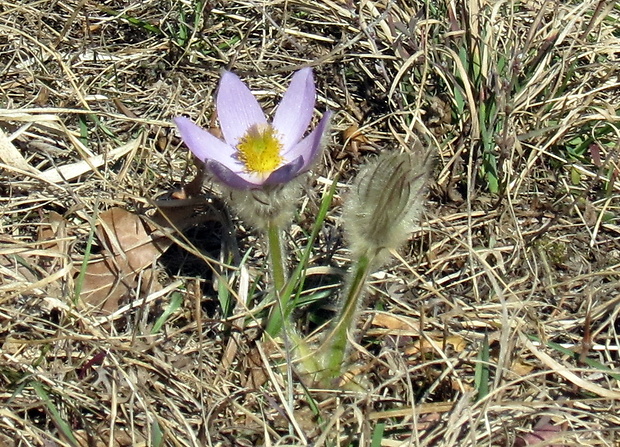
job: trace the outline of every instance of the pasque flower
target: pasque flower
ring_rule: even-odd
[[[187,118],[179,117],[174,120],[185,143],[196,157],[205,163],[210,172],[224,184],[234,189],[247,190],[261,189],[267,186],[286,183],[308,170],[321,151],[321,140],[326,130],[331,113],[327,111],[314,130],[304,137],[313,115],[316,92],[311,68],[305,68],[295,73],[289,86],[275,112],[272,123],[268,122],[262,109],[248,87],[232,72],[223,72],[216,99],[217,112],[224,142]]]

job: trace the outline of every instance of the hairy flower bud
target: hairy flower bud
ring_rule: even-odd
[[[415,153],[384,153],[365,165],[357,176],[345,205],[343,216],[344,225],[347,230],[354,260],[364,255],[369,256],[379,263],[392,250],[400,247],[407,239],[422,210],[424,199],[424,186],[430,172],[431,161],[430,152],[426,150],[420,150]]]
[[[298,203],[301,197],[302,181],[306,178],[302,176],[294,179],[285,184],[266,187],[258,190],[240,190],[232,188],[224,188],[225,192],[225,197],[244,221],[259,229],[266,230],[271,223],[280,229],[291,222]]]

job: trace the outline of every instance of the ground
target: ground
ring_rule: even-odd
[[[0,446],[259,446],[431,446],[620,445],[620,336],[620,241],[618,163],[620,140],[620,7],[613,1],[337,1],[71,1],[0,2]],[[324,152],[305,182],[293,224],[286,229],[287,261],[292,271],[301,261],[306,278],[295,315],[295,332],[313,348],[335,316],[351,259],[342,209],[358,169],[380,153],[431,151],[433,168],[424,193],[424,212],[406,244],[372,273],[347,356],[347,373],[329,386],[315,382],[288,348],[287,337],[270,338],[263,332],[271,277],[263,234],[237,215],[233,204],[181,141],[171,119],[184,114],[217,134],[214,100],[222,70],[233,70],[250,88],[270,115],[296,70],[312,66],[317,88],[314,125],[327,109],[334,113]],[[322,202],[328,206],[324,222],[315,223]],[[338,183],[330,202],[326,198],[334,180]]]

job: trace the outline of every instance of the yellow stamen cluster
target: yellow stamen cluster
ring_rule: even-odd
[[[267,174],[272,172],[280,166],[283,161],[281,154],[282,146],[273,127],[269,125],[255,125],[250,127],[246,133],[240,140],[237,146],[239,160],[243,162],[248,172],[253,172],[259,174]]]

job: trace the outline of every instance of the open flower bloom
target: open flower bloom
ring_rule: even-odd
[[[312,118],[315,101],[315,87],[311,68],[304,68],[295,74],[276,111],[272,123],[268,123],[260,106],[251,92],[236,75],[225,71],[220,82],[216,103],[218,116],[224,142],[183,116],[174,119],[183,140],[195,156],[204,162],[209,170],[224,184],[235,189],[259,189],[265,186],[286,183],[309,169],[321,151],[321,141],[331,114],[326,112],[316,128],[304,138],[304,135]]]

